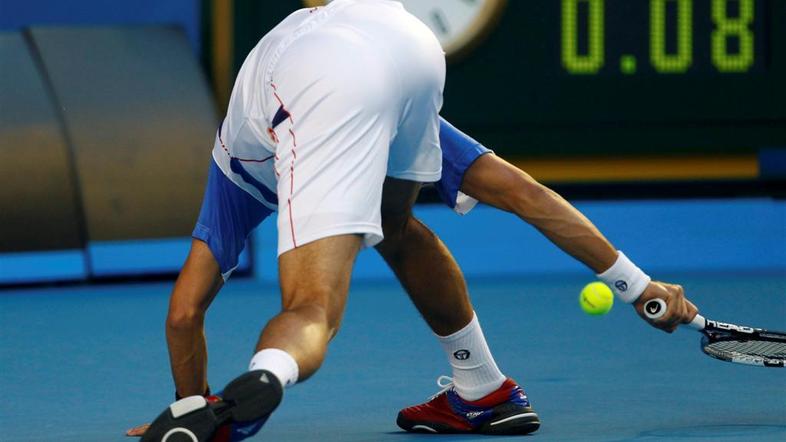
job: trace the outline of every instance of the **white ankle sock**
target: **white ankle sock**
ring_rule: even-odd
[[[453,369],[453,381],[456,392],[465,400],[477,400],[491,393],[500,387],[506,378],[498,368],[489,349],[478,321],[477,316],[473,314],[473,319],[469,324],[460,330],[448,336],[437,336],[448,358]]]
[[[291,355],[284,351],[279,349],[270,348],[264,349],[256,353],[251,360],[249,366],[249,371],[265,369],[275,375],[281,383],[283,387],[287,387],[296,383],[298,379],[299,369],[297,363]]]

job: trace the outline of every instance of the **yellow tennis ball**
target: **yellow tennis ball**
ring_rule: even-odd
[[[610,311],[613,305],[614,297],[612,292],[606,284],[597,281],[586,285],[580,292],[579,301],[581,307],[584,312],[590,315],[604,315]]]

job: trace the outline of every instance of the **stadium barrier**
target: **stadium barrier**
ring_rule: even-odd
[[[5,108],[14,110],[0,113],[0,170],[6,178],[0,190],[0,221],[4,229],[0,239],[0,283],[12,283],[173,272],[181,267],[200,205],[218,119],[215,105],[203,74],[184,34],[172,26],[131,26],[127,27],[40,27],[0,34],[0,55],[4,61],[0,95]],[[128,261],[121,257],[131,255],[144,258]]]

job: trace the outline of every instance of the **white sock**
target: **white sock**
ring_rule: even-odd
[[[476,315],[473,313],[473,319],[469,324],[460,330],[448,336],[437,336],[449,360],[453,370],[453,381],[456,392],[465,400],[477,400],[491,393],[499,388],[506,379],[497,366],[489,349]]]
[[[297,363],[291,355],[282,350],[273,348],[264,349],[256,353],[251,360],[249,366],[249,371],[265,369],[275,375],[281,383],[283,387],[287,387],[296,383],[298,379],[299,369]]]

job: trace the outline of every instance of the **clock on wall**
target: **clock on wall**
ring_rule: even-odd
[[[484,38],[497,22],[505,5],[506,0],[400,0],[407,10],[426,24],[438,38],[449,59],[454,60],[458,57],[468,53]],[[309,7],[322,6],[331,0],[303,0],[304,4]]]

